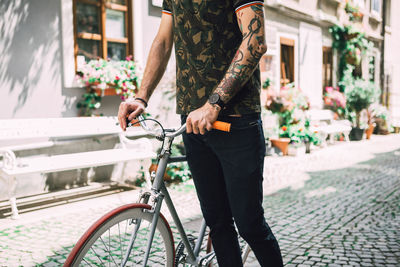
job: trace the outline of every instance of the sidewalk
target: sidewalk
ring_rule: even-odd
[[[285,264],[289,266],[400,266],[400,206],[400,134],[387,136],[374,136],[371,141],[340,143],[301,157],[267,157],[265,162],[264,199],[265,215],[280,244]],[[90,225],[103,214],[116,207],[137,200],[138,190],[135,190],[23,214],[20,220],[0,219],[0,266],[61,266],[73,245]],[[179,213],[188,227],[194,230],[201,215],[193,185],[189,183],[172,188],[170,192]],[[259,266],[252,255],[248,266]],[[170,220],[168,211],[162,211]]]

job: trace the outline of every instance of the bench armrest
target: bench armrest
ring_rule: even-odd
[[[2,168],[7,169],[14,169],[17,163],[16,157],[14,152],[12,150],[8,149],[0,149],[0,155],[1,153],[3,157],[3,161]]]

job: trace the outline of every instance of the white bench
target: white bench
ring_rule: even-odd
[[[146,138],[141,138],[137,140],[130,140],[127,136],[143,137],[147,134],[139,127],[133,127],[124,133],[117,124],[117,117],[76,117],[74,118],[25,119],[20,119],[0,120],[0,144],[7,144],[6,146],[0,145],[0,155],[4,159],[0,163],[0,178],[4,179],[8,187],[9,196],[12,212],[12,218],[18,218],[18,211],[16,203],[15,191],[16,187],[16,176],[25,174],[40,173],[44,174],[47,173],[109,165],[124,162],[122,170],[122,175],[127,161],[153,158],[157,155],[152,150],[150,141]],[[73,153],[58,155],[47,155],[30,158],[21,157],[17,158],[14,152],[22,150],[28,150],[53,146],[62,140],[68,140],[72,139],[104,136],[105,135],[115,135],[119,137],[119,144],[113,149],[109,149],[86,152]],[[28,140],[28,144],[18,145],[14,143],[23,140]]]
[[[329,136],[329,142],[333,144],[335,134],[343,134],[346,141],[349,141],[349,134],[352,128],[351,123],[347,120],[334,120],[333,112],[330,110],[322,110],[312,109],[306,111],[306,115],[310,122],[310,130],[319,132],[322,136],[323,140],[326,140]]]

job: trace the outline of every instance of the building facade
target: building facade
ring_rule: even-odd
[[[307,94],[312,108],[323,108],[322,98],[324,88],[328,86],[337,86],[337,75],[338,57],[337,52],[332,47],[332,38],[329,28],[334,25],[343,25],[349,23],[349,16],[344,12],[345,1],[333,0],[266,0],[266,31],[268,51],[261,64],[264,79],[271,78],[273,86],[278,89],[288,82],[293,83]],[[366,33],[367,39],[373,43],[373,48],[363,58],[361,66],[362,77],[373,81],[379,85],[380,73],[380,59],[382,43],[382,26],[381,9],[372,11],[372,3],[383,2],[371,0],[360,0],[353,3],[358,5],[363,17],[355,26]]]
[[[0,87],[0,118],[43,117],[65,117],[78,115],[76,105],[84,91],[84,88],[77,88],[74,79],[77,67],[82,61],[97,57],[121,59],[131,54],[143,67],[160,22],[162,0],[9,0],[0,3]],[[344,11],[345,0],[265,0],[266,35],[268,51],[261,61],[262,80],[271,79],[273,88],[278,90],[282,85],[293,82],[309,96],[312,108],[323,108],[322,94],[325,86],[337,86],[337,54],[332,48],[332,38],[328,28],[336,24],[342,25],[348,22],[348,16]],[[384,90],[382,101],[389,106],[394,116],[400,116],[400,56],[397,47],[400,43],[398,18],[394,15],[400,8],[398,1],[382,0],[353,0],[352,3],[358,6],[363,16],[358,25],[374,45],[373,49],[363,58],[361,70],[363,78],[372,80]],[[120,100],[118,96],[103,97],[100,113],[107,115],[115,115]],[[169,69],[173,73],[175,60],[173,55]]]

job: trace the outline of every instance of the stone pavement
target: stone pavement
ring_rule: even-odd
[[[300,157],[266,157],[264,189],[265,195],[264,202],[265,216],[280,244],[286,266],[400,266],[400,135],[376,136],[370,141],[339,143]],[[61,266],[73,245],[90,225],[103,214],[113,208],[136,200],[138,191],[130,191],[112,195],[22,214],[20,220],[0,219],[0,266]],[[172,189],[171,194],[179,213],[184,219],[188,228],[195,230],[199,221],[200,213],[193,186],[189,183]],[[251,254],[247,266],[259,266]]]

